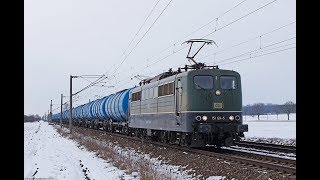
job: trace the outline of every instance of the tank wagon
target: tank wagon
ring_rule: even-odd
[[[126,89],[102,98],[74,108],[72,110],[72,123],[76,125],[86,127],[98,129],[99,128],[109,129],[111,131],[123,131],[122,129],[128,121],[129,116],[128,109],[129,95],[131,89]],[[62,118],[63,122],[69,121],[70,116],[70,112],[71,111],[67,110],[62,113]],[[60,122],[60,113],[59,113],[52,116],[52,120],[56,122]]]

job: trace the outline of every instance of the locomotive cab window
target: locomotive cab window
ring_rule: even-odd
[[[235,89],[237,89],[237,82],[236,77],[232,76],[221,76],[220,79],[220,84],[222,89],[230,90]]]
[[[194,76],[194,84],[196,89],[212,89],[213,87],[213,78],[212,76],[204,75],[197,75],[199,76]]]

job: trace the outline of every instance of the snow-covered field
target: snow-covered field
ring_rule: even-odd
[[[73,179],[86,179],[86,176],[91,179],[119,179],[122,177],[125,179],[132,179],[135,177],[128,175],[126,175],[123,170],[119,170],[118,168],[114,167],[104,160],[95,156],[95,153],[80,149],[74,141],[62,137],[57,133],[55,129],[46,122],[40,121],[41,122],[29,123],[24,123],[24,178],[39,178],[64,179],[72,180]]]
[[[243,122],[244,124],[248,124],[249,128],[248,132],[244,133],[246,138],[256,137],[269,138],[275,138],[292,139],[296,139],[296,114],[292,114],[290,115],[290,119],[288,122],[286,114],[279,114],[278,118],[278,120],[276,115],[266,115],[260,116],[260,120],[258,120],[257,116],[251,117],[253,116],[244,116],[244,120]]]

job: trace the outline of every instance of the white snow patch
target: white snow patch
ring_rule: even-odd
[[[224,176],[211,176],[206,179],[207,180],[223,180],[227,178]]]
[[[261,150],[250,148],[234,146],[235,147],[230,146],[232,147],[221,147],[224,149],[228,149],[235,150],[243,152],[253,153],[255,154],[266,155],[270,156],[283,158],[288,159],[296,160],[296,155],[292,153],[288,153],[274,152],[271,151]]]
[[[193,170],[186,170],[187,167],[176,166],[168,164],[158,159],[158,158],[162,157],[160,156],[156,158],[151,158],[150,154],[145,154],[136,150],[132,148],[127,147],[125,148],[120,147],[118,142],[111,142],[107,140],[103,141],[98,140],[91,137],[85,136],[82,134],[77,133],[75,135],[86,141],[89,141],[97,143],[100,146],[105,149],[112,149],[112,151],[116,153],[121,159],[126,159],[134,164],[135,166],[133,170],[138,171],[139,169],[139,164],[144,163],[142,164],[147,164],[150,168],[150,169],[155,171],[156,173],[154,178],[165,177],[169,178],[170,179],[194,179],[191,175],[187,174]],[[133,172],[132,173],[129,178],[136,177],[136,179],[140,179],[140,172]],[[124,179],[128,179],[127,176],[129,175],[123,175]],[[83,149],[83,146],[79,147]],[[165,146],[163,149],[166,150]]]
[[[256,137],[249,137],[245,138],[246,141],[250,141],[257,142],[267,143],[283,145],[292,146],[296,146],[296,139],[292,139],[276,138],[272,138]]]
[[[292,139],[296,139],[296,121],[244,121],[243,124],[248,124],[248,132],[244,132],[244,134],[246,138],[251,137],[274,138]]]
[[[28,123],[24,123],[24,178],[40,178],[63,179],[85,179],[86,176],[92,179],[98,180],[101,179],[105,180],[108,179],[120,179],[122,175],[126,179],[133,179],[133,175],[126,175],[124,171],[117,168],[108,163],[104,160],[95,156],[95,153],[79,149],[77,143],[71,140],[63,138],[57,133],[55,129],[46,122],[40,121],[41,122]]]

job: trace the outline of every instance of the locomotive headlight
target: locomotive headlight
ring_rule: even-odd
[[[234,120],[234,116],[230,115],[232,116],[229,116],[229,120],[233,121]]]
[[[202,119],[202,120],[207,121],[208,117],[207,119],[207,116],[203,116]]]
[[[216,90],[215,94],[218,96],[222,93],[221,92],[220,90]]]
[[[201,120],[201,116],[196,116],[196,120],[199,121]]]

